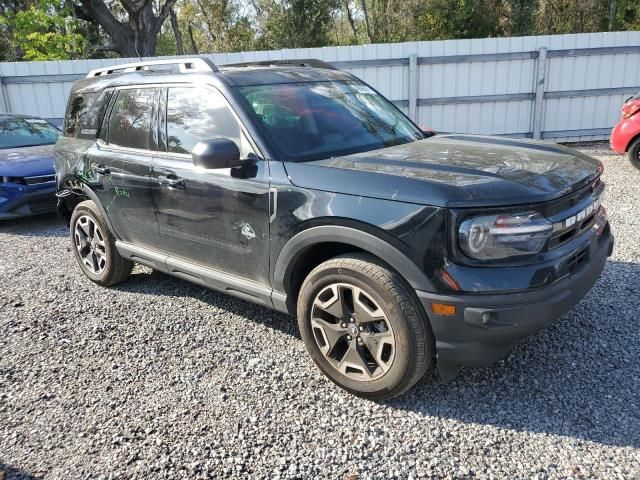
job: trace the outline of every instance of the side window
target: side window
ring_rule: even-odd
[[[152,144],[151,140],[152,136],[151,128],[154,102],[157,90],[153,88],[137,88],[120,90],[113,106],[108,124],[108,139],[107,143],[118,146],[150,150]]]
[[[113,89],[108,89],[103,91],[88,110],[84,118],[80,123],[80,128],[77,134],[78,138],[95,139],[99,129],[113,93]]]
[[[235,141],[242,153],[248,149],[242,134],[240,125],[219,93],[206,88],[194,87],[170,87],[168,91],[166,123],[167,129],[167,148],[169,152],[177,153],[190,154],[194,146],[201,140],[223,137]]]
[[[98,95],[97,93],[85,93],[83,94],[77,94],[70,96],[68,103],[64,121],[63,132],[64,136],[69,137],[75,137],[78,132],[81,123],[84,117],[95,101]]]

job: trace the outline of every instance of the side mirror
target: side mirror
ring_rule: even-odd
[[[241,159],[239,149],[235,142],[227,138],[215,138],[213,139],[203,140],[195,145],[192,151],[192,157],[194,165],[207,169],[211,169],[232,168],[245,165],[248,159]]]
[[[428,127],[423,126],[419,126],[420,129],[424,136],[424,138],[428,138],[433,136],[436,135],[436,132],[432,129]]]

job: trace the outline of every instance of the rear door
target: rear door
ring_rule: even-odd
[[[157,249],[161,247],[159,233],[152,200],[150,170],[152,157],[157,148],[157,104],[160,88],[137,86],[118,89],[114,93],[109,113],[102,125],[100,136],[95,148],[91,152],[90,167],[97,176],[102,186],[96,192],[111,222],[118,237],[125,241],[141,246]]]
[[[225,273],[252,280],[264,285],[269,285],[269,179],[267,162],[260,159],[250,167],[206,170],[194,166],[191,155],[192,148],[200,140],[222,137],[231,139],[239,146],[242,157],[256,153],[242,126],[222,95],[212,87],[175,85],[163,90],[160,104],[166,114],[161,115],[160,153],[155,154],[152,169],[153,193],[164,250],[171,256]]]

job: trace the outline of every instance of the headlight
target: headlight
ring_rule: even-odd
[[[459,229],[459,242],[464,253],[470,257],[481,260],[501,259],[518,256],[539,253],[552,233],[553,227],[552,223],[537,212],[522,212],[524,213],[491,215],[472,217],[462,222]]]

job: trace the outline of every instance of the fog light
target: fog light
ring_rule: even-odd
[[[439,315],[448,316],[452,316],[456,314],[456,306],[454,305],[439,303],[431,303],[431,308],[434,313]]]

